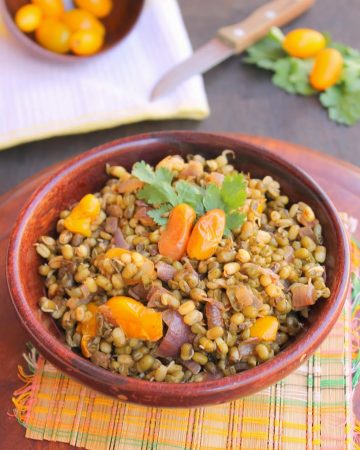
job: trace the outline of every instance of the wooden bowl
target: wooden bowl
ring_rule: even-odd
[[[50,51],[40,46],[35,40],[34,33],[26,34],[19,30],[14,21],[16,11],[22,6],[29,3],[31,0],[0,0],[0,5],[6,25],[11,33],[35,56],[42,57],[55,62],[68,62],[81,61],[101,54],[123,40],[134,26],[139,17],[144,5],[144,0],[114,0],[113,5],[113,9],[109,15],[101,20],[106,28],[106,34],[104,46],[98,53],[87,57],[81,57],[71,54],[58,54]]]
[[[342,310],[349,282],[349,251],[347,238],[340,220],[331,202],[315,181],[296,167],[258,146],[250,145],[237,139],[211,134],[175,131],[142,135],[118,140],[96,148],[71,160],[34,193],[22,210],[15,224],[10,239],[7,263],[8,283],[14,306],[23,325],[30,335],[34,344],[47,359],[65,373],[90,387],[121,400],[153,406],[188,407],[226,402],[261,390],[285,377],[307,359],[327,336]],[[104,169],[105,163],[125,165],[129,169],[135,162],[143,159],[152,164],[169,154],[201,153],[207,158],[214,158],[224,149],[233,149],[236,155],[235,166],[257,177],[272,176],[281,183],[282,188],[292,202],[305,201],[313,208],[323,227],[324,241],[328,251],[326,267],[327,281],[332,293],[330,298],[319,300],[311,310],[309,318],[303,330],[288,347],[271,360],[244,372],[217,380],[190,384],[155,383],[117,375],[94,365],[65,346],[62,335],[50,317],[39,310],[38,300],[44,293],[44,284],[37,271],[40,259],[34,249],[34,244],[42,234],[54,234],[59,212],[78,200],[84,195],[99,190],[107,179]]]

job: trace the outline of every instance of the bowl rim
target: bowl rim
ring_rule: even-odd
[[[205,399],[213,394],[225,393],[230,394],[232,390],[248,386],[251,393],[257,390],[249,388],[262,381],[262,389],[270,385],[284,377],[289,371],[289,360],[291,371],[295,369],[309,357],[327,336],[339,316],[343,306],[348,288],[350,275],[350,253],[349,244],[344,227],[332,202],[318,184],[305,172],[269,150],[262,144],[250,144],[248,141],[218,133],[211,133],[191,131],[164,131],[140,134],[114,140],[91,149],[64,162],[59,169],[36,189],[22,208],[10,234],[6,266],[7,281],[13,304],[21,322],[42,354],[52,363],[70,376],[79,371],[74,377],[91,386],[91,380],[101,379],[103,384],[106,379],[106,386],[115,386],[126,395],[117,397],[127,399],[126,392],[138,392],[140,404],[142,396],[149,393],[160,398],[166,393],[171,391],[171,396],[179,396],[193,399],[194,407],[204,404],[201,399]],[[318,198],[322,200],[328,213],[332,220],[337,235],[338,251],[343,264],[339,266],[338,279],[340,280],[331,296],[334,300],[323,321],[318,327],[305,335],[297,342],[292,343],[271,360],[249,370],[215,380],[186,384],[186,390],[183,383],[158,383],[119,375],[101,368],[74,352],[61,343],[41,326],[26,301],[20,282],[18,263],[20,256],[20,247],[22,234],[31,215],[33,207],[41,203],[42,197],[55,187],[57,183],[81,166],[97,159],[100,154],[104,156],[118,154],[132,144],[141,145],[141,141],[182,141],[187,144],[205,144],[214,138],[221,139],[225,148],[241,146],[251,150],[300,178],[302,182],[315,191]],[[264,379],[269,380],[264,384]]]
[[[0,0],[0,13],[2,13],[4,19],[5,25],[11,34],[13,34],[17,41],[21,43],[23,50],[28,47],[31,52],[38,57],[54,63],[71,63],[84,61],[88,61],[106,53],[127,38],[137,23],[143,11],[145,0],[137,0],[139,3],[139,8],[138,12],[130,24],[128,30],[123,37],[108,47],[93,55],[81,56],[69,53],[63,54],[53,52],[43,47],[28,36],[27,33],[22,32],[16,25],[13,17],[10,12],[5,0]]]

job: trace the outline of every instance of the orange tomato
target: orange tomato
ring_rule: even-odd
[[[104,41],[104,35],[93,29],[87,29],[85,30],[80,30],[73,33],[70,39],[70,48],[73,53],[79,56],[89,56],[94,54],[98,52],[102,46]]]
[[[104,36],[105,34],[105,27],[94,15],[87,11],[79,9],[73,9],[65,12],[62,18],[62,20],[69,28],[73,32],[81,30],[93,30]]]
[[[40,45],[48,50],[58,53],[63,54],[69,52],[70,36],[70,31],[68,27],[63,23],[55,19],[51,18],[45,18],[38,27],[35,32],[35,36],[37,41]]]
[[[170,213],[168,222],[166,227],[162,234],[158,243],[159,252],[163,255],[173,260],[179,260],[186,252],[186,248],[192,227],[196,217],[196,213],[192,207],[186,204],[180,204],[174,207]]]
[[[209,211],[198,220],[194,227],[187,245],[187,253],[190,258],[200,260],[204,260],[210,258],[215,252],[222,238],[224,232],[226,220],[225,212],[220,209],[214,209]]]
[[[75,4],[80,8],[88,11],[95,15],[96,17],[101,18],[106,17],[111,11],[113,7],[113,3],[112,0],[75,0]]]
[[[91,194],[87,194],[82,198],[78,204],[64,220],[64,224],[65,228],[74,233],[78,233],[84,236],[89,237],[91,236],[91,223],[96,220],[100,212],[100,202],[95,196]]]
[[[279,325],[278,319],[273,316],[263,316],[265,317],[258,318],[255,322],[250,329],[250,337],[256,337],[262,340],[267,341],[275,341]]]
[[[105,305],[110,309],[113,318],[116,322],[124,331],[127,338],[134,338],[153,341],[159,340],[163,335],[163,331],[162,314],[150,308],[145,307],[143,304],[129,297],[120,296],[110,298]]]
[[[87,306],[87,310],[88,310],[92,313],[92,317],[89,319],[84,321],[79,325],[81,325],[80,329],[83,335],[88,335],[92,337],[95,337],[97,333],[97,326],[96,315],[98,311],[98,306],[93,303],[89,303]]]
[[[316,58],[314,66],[310,75],[310,82],[312,86],[316,89],[321,91],[327,89],[337,83],[341,77],[344,63],[343,58],[341,54],[338,50],[331,48],[326,48],[319,53]]]
[[[323,34],[315,30],[309,29],[295,29],[287,34],[283,42],[283,48],[289,55],[300,58],[308,58],[314,56],[321,50],[326,47],[326,40]]]
[[[62,0],[32,0],[33,4],[38,6],[46,17],[60,18],[64,12],[64,6],[62,2]]]
[[[41,9],[37,5],[27,4],[18,9],[15,16],[15,22],[20,30],[27,33],[35,31],[37,29],[41,22],[43,14]]]

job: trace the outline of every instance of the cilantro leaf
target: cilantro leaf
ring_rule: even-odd
[[[272,78],[272,82],[277,86],[292,94],[311,95],[315,94],[316,92],[311,86],[309,82],[309,75],[313,66],[313,60],[304,60],[297,58],[287,57],[277,61],[274,65],[274,70],[275,72]]]
[[[203,200],[203,203],[206,211],[219,208],[220,209],[224,209],[224,203],[221,196],[221,192],[219,187],[217,185],[213,184],[209,184],[206,189]]]
[[[284,36],[279,28],[274,27],[265,38],[255,44],[247,49],[247,55],[243,61],[249,64],[254,64],[261,68],[269,70],[274,70],[274,65],[280,58],[284,58],[286,54],[282,48],[282,41]]]
[[[201,215],[204,213],[204,209],[203,205],[202,200],[204,194],[204,190],[200,187],[192,183],[182,180],[175,183],[175,188],[178,198],[179,203],[186,203],[193,207],[197,215]]]
[[[360,118],[360,90],[351,92],[346,89],[344,83],[339,85],[336,85],[328,89],[320,95],[320,103],[327,108],[330,119],[331,119],[338,123],[350,126],[356,123]]]
[[[226,216],[226,230],[232,230],[238,228],[244,223],[246,219],[246,215],[237,211],[229,213]]]
[[[224,202],[226,206],[226,210],[230,210],[238,208],[244,205],[246,198],[246,184],[243,175],[234,173],[236,174],[227,175],[224,179],[221,189],[221,197]]]
[[[138,192],[137,197],[153,205],[157,205],[163,203],[169,203],[174,206],[178,203],[178,198],[171,184],[173,177],[173,173],[165,168],[160,168],[154,171],[152,167],[143,161],[142,161],[135,164],[132,171],[132,175],[136,177],[145,183],[145,186]]]
[[[158,225],[163,226],[161,225],[166,225],[168,219],[164,217],[163,216],[162,218],[163,214],[170,212],[172,208],[172,206],[168,204],[164,204],[158,208],[150,210],[147,213]]]
[[[155,178],[155,174],[153,168],[148,164],[144,162],[146,161],[142,161],[134,164],[132,171],[132,175],[136,177],[145,183],[151,183],[153,182]]]

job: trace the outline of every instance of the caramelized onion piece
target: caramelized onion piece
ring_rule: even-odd
[[[181,347],[184,343],[193,342],[194,336],[191,332],[190,327],[185,324],[182,317],[178,312],[169,309],[163,312],[162,316],[164,321],[168,327],[168,329],[157,350],[157,355],[161,357],[175,357],[179,354]]]
[[[207,320],[207,324],[209,329],[213,327],[218,326],[223,327],[224,325],[222,314],[224,307],[221,303],[215,300],[212,302],[207,302],[205,308],[205,312]]]
[[[290,288],[292,295],[292,304],[294,309],[300,309],[307,306],[314,304],[316,299],[315,294],[315,289],[309,280],[309,284],[294,283]]]
[[[172,279],[177,271],[172,265],[159,261],[155,266],[155,267],[157,271],[157,275],[159,279],[166,282]]]
[[[129,249],[131,247],[125,239],[120,228],[117,228],[114,233],[114,242],[116,246],[117,247],[125,249]]]

